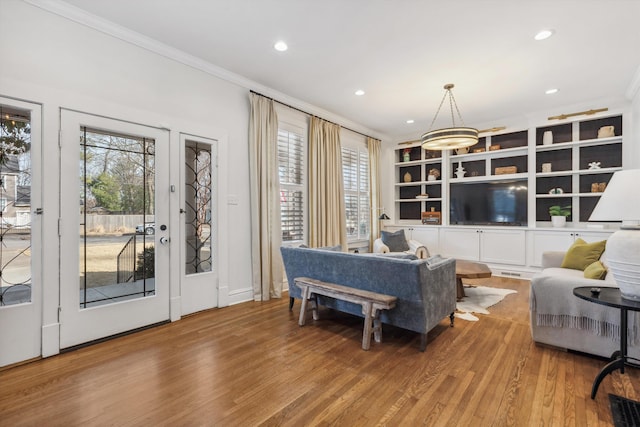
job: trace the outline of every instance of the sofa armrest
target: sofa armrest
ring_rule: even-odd
[[[542,255],[542,268],[559,268],[562,264],[566,252],[562,251],[545,251]]]
[[[415,255],[417,258],[421,259],[425,259],[430,257],[430,254],[427,247],[423,245],[419,242],[415,240],[408,240],[409,250],[410,253]]]
[[[376,253],[389,253],[390,251],[388,246],[384,244],[380,238],[379,238],[374,241],[373,248],[373,252]]]

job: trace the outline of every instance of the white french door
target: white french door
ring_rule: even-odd
[[[165,130],[70,110],[61,109],[61,202],[60,229],[61,277],[60,348],[66,348],[170,319],[168,282],[170,261],[169,240],[169,133]]]
[[[42,296],[42,198],[41,105],[0,97],[0,367],[41,356]]]
[[[180,134],[181,157],[181,221],[180,229],[181,243],[181,298],[183,315],[218,306],[218,285],[217,220],[217,182],[215,173],[217,162],[217,140],[184,134]]]

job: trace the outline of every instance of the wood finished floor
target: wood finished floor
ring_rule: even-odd
[[[361,320],[337,313],[323,312],[323,319],[301,328],[297,325],[297,302],[293,314],[287,310],[288,298],[262,303],[251,302],[192,315],[176,322],[0,372],[0,426],[159,426],[277,426],[328,425],[351,426],[399,425],[409,426],[612,426],[607,394],[611,392],[638,400],[640,396],[640,370],[628,368],[623,376],[616,372],[604,380],[594,402],[589,397],[592,382],[604,361],[535,345],[530,338],[528,314],[528,281],[494,278],[471,282],[518,290],[473,323],[457,319],[453,329],[445,318],[430,334],[426,352],[418,352],[419,338],[415,334],[386,326],[381,344],[373,343],[370,352],[361,351]]]

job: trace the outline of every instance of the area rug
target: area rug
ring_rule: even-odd
[[[516,290],[480,286],[475,286],[469,287],[465,286],[465,296],[462,300],[457,302],[455,317],[469,321],[478,321],[479,318],[470,313],[490,314],[487,309],[501,301],[508,295],[517,292]]]

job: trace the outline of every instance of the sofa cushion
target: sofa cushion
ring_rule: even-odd
[[[585,268],[584,273],[584,277],[587,278],[600,280],[604,280],[607,274],[607,270],[601,261],[596,261],[591,264]]]
[[[401,229],[395,232],[381,231],[381,239],[384,244],[389,247],[389,252],[402,252],[406,251],[410,249],[404,234],[404,230]]]
[[[598,261],[601,255],[605,251],[606,240],[592,243],[588,243],[579,237],[568,250],[563,260],[561,267],[583,271],[588,266],[596,261]]]

